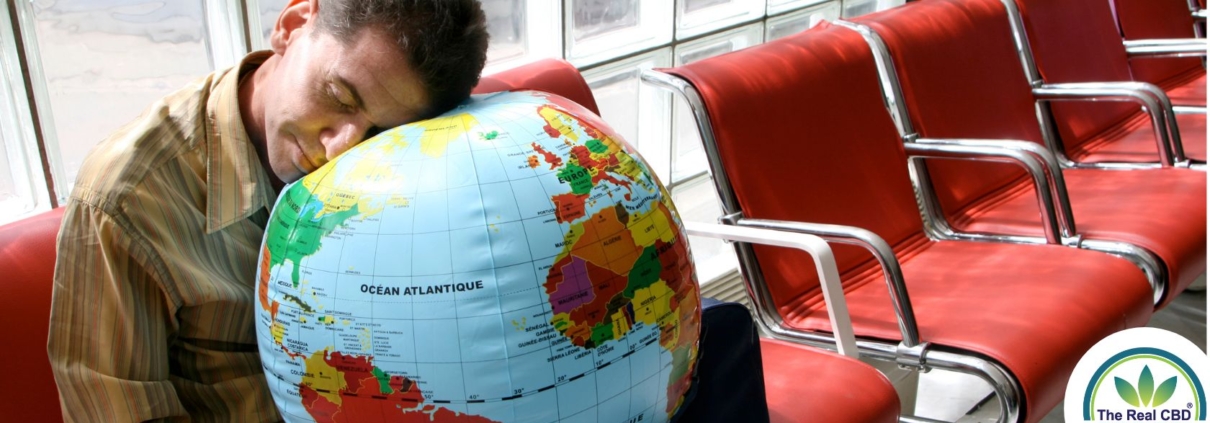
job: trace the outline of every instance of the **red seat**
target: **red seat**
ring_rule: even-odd
[[[35,422],[62,422],[56,385],[47,359],[46,345],[56,240],[63,209],[57,209],[27,219],[0,227],[0,266],[7,273],[0,284],[0,309],[8,324],[1,335],[12,370],[8,375],[11,380],[22,382],[0,384],[0,406],[6,421]],[[897,422],[899,410],[898,398],[886,377],[860,361],[823,350],[762,339],[762,356],[767,369],[765,377],[767,399],[774,422],[828,421],[833,422]],[[533,89],[556,93],[597,112],[597,106],[586,83],[575,68],[563,61],[545,60],[484,78],[476,89],[476,94],[512,89]]]
[[[1166,66],[1153,59],[1134,60],[1142,67],[1140,74],[1133,76],[1121,35],[1116,28],[1108,0],[1014,0],[1021,14],[1029,44],[1041,78],[1046,83],[1129,81],[1135,80],[1155,82],[1170,90],[1170,97],[1205,105],[1204,72],[1189,67],[1193,62],[1178,61]],[[1057,102],[1050,105],[1059,135],[1073,160],[1093,162],[1114,158],[1134,162],[1156,161],[1157,153],[1154,138],[1149,136],[1151,129],[1139,117],[1142,113],[1137,104],[1128,102]],[[1186,156],[1198,162],[1206,162],[1206,114],[1186,114],[1177,116]],[[1140,4],[1172,0],[1139,0]]]
[[[880,35],[892,55],[911,123],[921,138],[969,138],[1021,140],[1044,144],[1036,116],[1032,90],[1019,65],[1005,8],[999,0],[933,0],[861,18],[857,22],[870,26]],[[1141,249],[1139,259],[1159,260],[1162,264],[1153,279],[1167,287],[1158,286],[1158,305],[1165,305],[1206,270],[1206,173],[1197,170],[1171,168],[1124,171],[1092,169],[1068,169],[1062,170],[1083,247],[1117,251],[1122,248]],[[966,232],[984,232],[1041,237],[1035,196],[1025,172],[1014,166],[951,161],[927,165],[942,206],[955,229]]]
[[[920,341],[930,343],[922,359],[928,367],[956,369],[945,362],[955,355],[980,362],[988,377],[1003,377],[997,385],[1003,402],[1019,407],[1006,410],[1007,418],[1036,422],[1061,400],[1069,375],[1079,357],[1099,339],[1120,329],[1145,324],[1152,311],[1152,293],[1144,276],[1131,262],[1101,253],[1055,245],[1032,245],[935,240],[926,237],[910,179],[903,143],[884,105],[874,59],[864,39],[852,30],[822,24],[810,30],[741,51],[666,70],[690,83],[700,97],[711,129],[702,138],[715,140],[720,167],[712,170],[725,190],[726,213],[740,213],[739,225],[767,226],[769,221],[808,222],[863,228],[888,244],[894,255],[881,267],[865,249],[844,245],[833,246],[852,320],[863,353],[896,346],[907,338],[903,326],[918,327]],[[791,328],[814,333],[829,332],[829,320],[808,258],[796,252],[755,246],[755,262],[745,262],[747,277],[764,276],[779,317]],[[896,258],[917,324],[898,319],[888,285]],[[779,223],[803,231],[832,231],[836,228]],[[886,357],[912,363],[915,358],[910,354]],[[916,22],[923,27],[937,24],[926,18]]]
[[[1186,39],[1195,37],[1194,22],[1189,3],[1184,0],[1114,0],[1114,11],[1122,37],[1127,40],[1168,39]],[[1206,106],[1206,73],[1202,60],[1195,58],[1135,58],[1128,63],[1135,80],[1153,83],[1165,89],[1175,105]]]
[[[887,378],[870,366],[842,355],[775,339],[761,338],[761,353],[771,423],[827,422],[832,423],[852,423],[897,422],[900,414],[899,399]],[[836,389],[804,389],[804,385],[813,380],[830,381],[839,385]],[[799,374],[795,369],[809,369]]]
[[[565,61],[554,59],[544,59],[536,62],[483,77],[473,92],[477,94],[513,90],[535,90],[557,94],[582,106],[595,113],[600,113],[590,88],[577,69]]]
[[[47,356],[47,343],[56,239],[63,210],[59,208],[21,221],[0,226],[0,268],[5,269],[0,287],[0,309],[7,323],[4,331],[0,331],[0,344],[4,345],[10,381],[21,381],[0,386],[0,406],[6,421],[23,422],[61,422],[58,393]]]

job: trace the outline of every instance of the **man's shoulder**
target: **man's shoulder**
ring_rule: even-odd
[[[206,104],[216,75],[212,74],[197,79],[152,104],[137,117],[106,137],[91,150],[80,167],[73,189],[72,199],[103,208],[116,207],[134,190],[167,177],[165,170],[205,173],[204,153],[207,122]]]

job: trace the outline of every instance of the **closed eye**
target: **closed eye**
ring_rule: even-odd
[[[350,99],[346,98],[348,96],[343,96],[339,88],[334,84],[328,84],[328,88],[326,94],[329,102],[336,108],[347,113],[355,111],[357,107]]]

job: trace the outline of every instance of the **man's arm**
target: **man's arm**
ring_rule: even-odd
[[[62,410],[66,421],[140,421],[187,415],[169,379],[168,343],[173,320],[168,299],[145,264],[150,255],[140,238],[123,227],[120,221],[91,206],[74,201],[67,208],[59,237],[48,346],[49,357],[60,394]]]

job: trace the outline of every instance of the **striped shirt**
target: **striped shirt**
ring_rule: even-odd
[[[257,350],[253,306],[256,259],[274,193],[242,123],[238,102],[239,79],[270,56],[269,51],[248,55],[237,67],[213,73],[160,100],[96,147],[85,160],[68,203],[59,237],[48,351],[67,421],[127,422],[160,419],[174,421],[280,421],[268,390]]]

